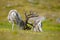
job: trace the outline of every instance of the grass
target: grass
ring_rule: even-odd
[[[18,30],[20,31],[13,31],[5,30],[1,31],[0,29],[0,37],[1,35],[0,40],[60,40],[60,32],[51,32],[53,31],[49,32],[38,32],[26,31]]]
[[[50,21],[48,21],[49,23],[48,24],[46,20],[44,23],[43,21],[43,32],[35,32],[32,30],[17,30],[19,29],[15,24],[14,30],[12,32],[11,26],[12,25],[7,22],[1,22],[0,25],[0,40],[60,40],[60,26],[59,28],[60,24],[58,27],[58,24],[54,26],[54,25],[50,23]]]
[[[28,0],[0,0],[0,40],[60,40],[60,23],[56,22],[56,19],[59,18],[60,18],[60,0],[33,0],[33,2],[29,2]],[[24,11],[25,9],[27,12],[28,14],[30,9],[31,10],[32,10],[39,13],[36,13],[43,16],[46,16],[46,21],[43,22],[43,26],[42,29],[43,27],[43,32],[34,32],[32,28],[32,30],[19,30],[19,27],[15,25],[14,29],[12,32],[11,25],[12,24],[8,23],[7,16],[9,12],[11,9],[16,9],[20,14],[23,20],[25,20]],[[51,16],[54,15],[56,16]]]

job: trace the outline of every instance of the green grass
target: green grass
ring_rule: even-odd
[[[60,18],[60,0],[35,0],[32,2],[27,1],[29,0],[0,0],[0,40],[60,40],[60,23],[56,22],[56,19],[59,18]],[[23,20],[25,20],[24,11],[25,10],[26,10],[28,14],[30,10],[32,10],[39,13],[36,13],[43,16],[46,16],[46,20],[43,22],[43,26],[42,29],[43,27],[43,32],[34,32],[32,28],[32,30],[20,30],[18,26],[15,25],[14,29],[12,32],[11,26],[12,25],[8,22],[7,17],[8,14],[11,9],[16,9],[20,14]],[[51,16],[54,15],[56,16]],[[8,6],[8,4],[9,4],[9,5]]]
[[[51,22],[47,20],[47,21],[43,22],[43,32],[34,32],[33,30],[21,30],[19,29],[20,28],[15,25],[13,32],[11,28],[11,24],[6,21],[5,22],[2,22],[0,23],[0,40],[60,40],[60,25],[58,26],[58,24],[57,24],[54,26],[54,24],[53,23],[51,24]],[[48,21],[48,22],[47,21]],[[49,22],[49,23],[48,23]]]
[[[51,32],[53,31],[47,32],[38,32],[26,31],[20,30],[18,31],[14,30],[16,31],[4,30],[0,30],[0,40],[60,40],[60,32]]]

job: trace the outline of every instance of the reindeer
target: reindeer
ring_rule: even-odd
[[[42,31],[40,32],[44,31],[42,29],[42,21],[46,19],[44,18],[46,17],[40,16],[36,14],[31,11],[30,10],[30,14],[27,15],[25,12],[26,16],[26,17],[28,20],[27,22],[31,25],[33,26],[34,31]],[[29,22],[29,20],[30,20],[34,21],[33,25],[32,22]]]
[[[25,25],[25,23],[22,19],[20,15],[17,11],[18,10],[10,10],[8,16],[8,20],[10,24],[11,22],[12,26],[12,31],[14,27],[14,23],[15,24],[21,27],[21,29],[24,29]]]
[[[38,17],[29,18],[29,20],[33,20],[34,21],[33,26],[34,31],[42,31],[40,32],[44,31],[42,29],[42,21],[46,19],[43,17],[38,16]],[[32,24],[31,21],[30,23]]]
[[[26,12],[24,14],[26,18],[25,22],[23,21],[19,13],[15,10],[10,10],[9,14],[8,15],[8,20],[12,25],[12,31],[14,27],[14,24],[18,25],[19,27],[20,25],[20,29],[25,29],[23,30],[28,29],[32,29],[30,28],[29,28],[27,24],[29,24],[33,26],[34,31],[41,31],[42,33],[42,21],[44,18],[43,16],[41,19],[41,17],[37,15],[30,11],[30,14],[27,15]],[[27,21],[32,20],[34,21],[34,24],[30,24],[32,23]]]

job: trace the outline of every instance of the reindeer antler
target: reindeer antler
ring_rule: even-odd
[[[24,10],[24,14],[26,18],[25,23],[27,25],[25,25],[27,29],[28,27],[27,23],[28,25],[29,23],[32,27],[34,25],[27,22],[30,20],[28,19],[34,17],[38,17],[38,15],[36,15],[31,9],[30,14],[29,13],[28,15],[26,10]]]
[[[37,13],[31,10],[29,16],[28,14],[29,18],[34,17],[38,17],[40,15],[37,15]]]
[[[24,12],[26,19],[28,19],[34,17],[38,17],[40,15],[37,15],[37,13],[31,10],[30,9],[30,14],[27,14],[25,9]]]

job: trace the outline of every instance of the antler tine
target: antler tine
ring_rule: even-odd
[[[29,16],[33,15],[32,9],[31,11],[30,9],[30,14],[27,15]]]
[[[25,9],[24,11],[24,12],[26,19],[28,15],[27,14]]]
[[[33,13],[31,9],[30,12],[31,15]]]
[[[33,15],[31,10],[29,15],[28,13],[27,15],[26,10],[24,10],[24,13],[26,17],[28,17],[32,15]]]
[[[36,16],[40,16],[36,14],[38,13],[37,12],[34,12],[33,15]]]
[[[25,9],[24,12],[26,19],[28,19],[34,17],[38,17],[40,15],[37,15],[37,13],[31,10],[30,9],[30,14],[27,14]]]
[[[23,12],[24,10],[24,14],[26,14],[27,10],[24,9]]]

